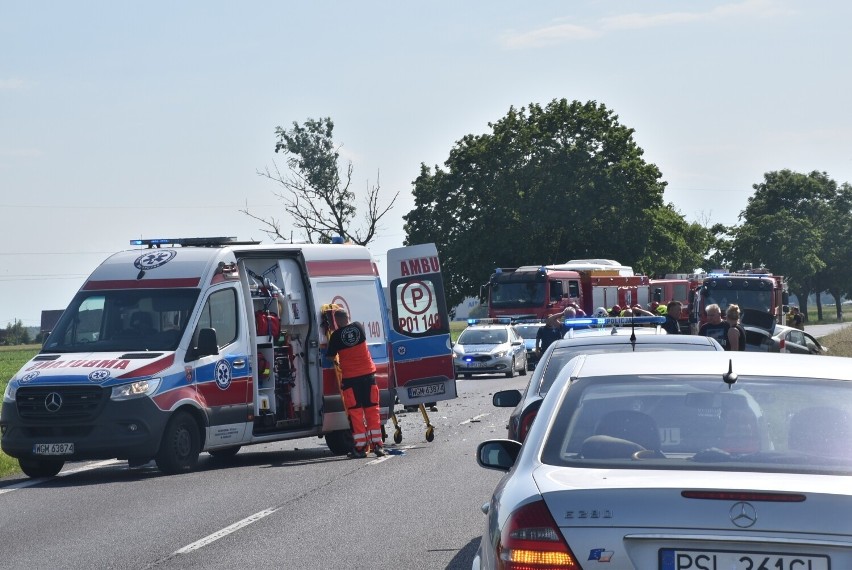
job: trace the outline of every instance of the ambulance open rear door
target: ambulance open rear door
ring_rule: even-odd
[[[448,314],[445,301],[443,282],[437,248],[433,243],[388,250],[387,261],[388,295],[391,325],[389,335],[397,398],[402,405],[414,405],[451,399],[457,397]]]

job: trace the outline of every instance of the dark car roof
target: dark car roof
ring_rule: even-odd
[[[723,349],[718,342],[708,337],[696,335],[637,334],[632,341],[628,329],[625,335],[623,330],[616,334],[585,334],[572,338],[563,339],[552,344],[545,356],[543,372],[531,379],[531,388],[533,392],[541,395],[549,389],[561,370],[574,355],[583,354],[583,347],[594,347],[596,352],[607,353],[606,347],[619,346],[611,353],[631,351],[630,346],[637,347],[640,352],[657,351],[722,351]]]

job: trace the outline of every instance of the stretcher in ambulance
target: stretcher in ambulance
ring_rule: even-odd
[[[351,434],[332,363],[324,357],[326,340],[319,324],[321,305],[336,302],[365,327],[376,373],[383,422],[392,415],[394,402],[417,404],[456,397],[447,314],[439,261],[434,243],[389,250],[388,265],[393,265],[386,299],[376,264],[365,247],[350,245],[287,244],[265,245],[228,238],[188,238],[130,241],[146,248],[114,253],[89,276],[36,356],[9,381],[0,415],[2,451],[17,458],[23,471],[32,477],[55,476],[67,460],[119,458],[138,465],[154,459],[161,472],[176,473],[194,469],[201,452],[225,458],[235,455],[242,446],[286,439],[322,436],[333,454],[344,454],[351,449]]]

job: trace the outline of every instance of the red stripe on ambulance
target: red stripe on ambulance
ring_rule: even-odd
[[[441,356],[424,358],[419,360],[397,361],[394,363],[398,378],[411,378],[444,376],[450,378],[454,378],[455,374],[454,367],[452,360],[443,355]]]
[[[306,266],[310,277],[326,277],[355,275],[376,276],[372,262],[363,258],[359,260],[336,260],[314,261],[307,261]]]
[[[104,290],[127,289],[169,288],[189,288],[198,287],[201,278],[195,277],[190,278],[149,279],[133,280],[107,280],[89,281],[84,284],[81,290]]]
[[[171,366],[174,362],[175,358],[175,354],[171,354],[163,358],[120,376],[118,378],[123,379],[147,376],[154,375]]]

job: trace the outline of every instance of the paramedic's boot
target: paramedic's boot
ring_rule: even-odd
[[[383,448],[383,445],[373,444],[373,451],[376,457],[383,457],[387,455]]]
[[[366,458],[366,451],[355,448],[347,454],[347,457],[351,459],[355,459]]]

